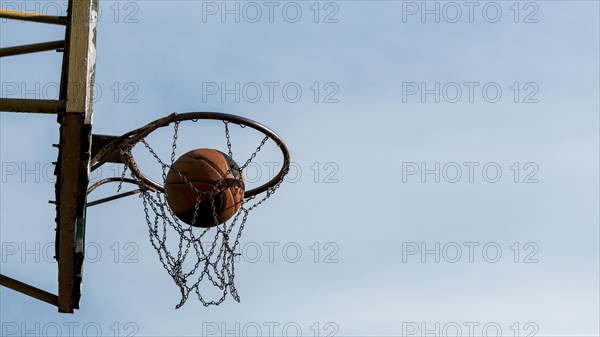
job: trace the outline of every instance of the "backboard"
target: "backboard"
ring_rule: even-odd
[[[79,307],[81,292],[86,216],[86,192],[89,180],[92,131],[93,95],[93,87],[96,57],[96,30],[98,7],[97,0],[70,0],[65,42],[65,54],[63,58],[60,99],[65,101],[65,112],[58,115],[57,120],[60,126],[60,138],[58,146],[58,157],[55,170],[56,178],[56,258],[58,262],[58,307],[60,312],[72,312]]]

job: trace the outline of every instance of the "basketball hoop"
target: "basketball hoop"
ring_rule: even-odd
[[[240,299],[235,286],[235,257],[241,235],[250,212],[267,200],[280,186],[289,170],[290,164],[290,154],[283,140],[272,130],[250,119],[228,114],[212,112],[193,112],[179,114],[175,113],[150,123],[145,126],[129,132],[120,137],[100,136],[93,140],[91,167],[92,171],[109,162],[121,163],[125,165],[122,176],[100,180],[88,188],[88,194],[98,187],[109,182],[119,182],[119,189],[123,183],[136,185],[137,189],[88,203],[91,206],[130,195],[139,194],[142,200],[151,244],[157,252],[162,264],[179,288],[181,293],[181,299],[176,308],[182,307],[191,293],[196,293],[203,306],[218,305],[226,299],[228,292],[238,303]],[[165,184],[168,170],[174,170],[175,157],[180,123],[186,122],[196,123],[202,120],[222,121],[224,125],[228,154],[232,158],[232,147],[230,135],[230,124],[238,125],[242,128],[248,127],[261,133],[265,136],[250,156],[243,164],[235,167],[243,173],[268,141],[273,141],[281,152],[283,157],[281,170],[269,181],[255,188],[244,191],[239,208],[231,218],[224,222],[217,221],[217,214],[215,198],[213,192],[231,170],[225,174],[211,191],[198,191],[194,186],[182,173],[175,170],[187,185],[197,193],[193,220],[201,208],[211,210],[214,222],[210,228],[199,228],[181,221],[168,205]],[[147,142],[146,137],[158,129],[173,125],[173,138],[170,158],[161,158]],[[142,172],[132,153],[133,148],[140,143],[157,162],[162,172],[162,183],[154,181]],[[204,286],[215,288],[219,294],[216,299],[206,299]],[[206,247],[201,239],[212,238]]]

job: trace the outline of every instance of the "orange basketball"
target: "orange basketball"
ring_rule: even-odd
[[[223,223],[229,219],[240,209],[244,194],[244,181],[240,168],[230,156],[213,149],[203,148],[189,151],[176,160],[166,176],[165,186],[167,203],[177,217],[185,223],[198,227],[212,227]],[[198,203],[197,214],[194,220],[197,202]]]

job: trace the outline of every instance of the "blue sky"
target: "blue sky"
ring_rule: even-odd
[[[2,288],[0,310],[3,335],[20,335],[36,329],[38,334],[66,336],[71,326],[75,334],[184,336],[269,335],[295,335],[298,328],[306,336],[402,335],[423,336],[429,331],[444,335],[485,335],[590,336],[599,334],[599,63],[598,1],[484,2],[476,2],[471,19],[466,3],[426,2],[373,1],[239,3],[240,23],[232,13],[221,18],[222,2],[178,1],[102,1],[97,44],[97,97],[94,110],[94,133],[119,135],[175,111],[221,111],[252,118],[274,129],[289,145],[296,171],[273,197],[251,215],[241,243],[244,250],[235,272],[241,304],[229,299],[219,307],[203,308],[193,297],[178,311],[179,293],[150,245],[140,198],[132,197],[88,209],[87,227],[88,261],[85,266],[81,309],[73,315],[59,315],[53,307]],[[56,291],[56,266],[44,249],[54,241],[53,186],[50,163],[55,160],[58,127],[53,116],[4,115],[0,115],[2,176],[1,209],[2,272],[52,292]],[[60,53],[50,52],[0,60],[2,97],[51,98],[59,76]],[[61,27],[1,21],[1,46],[62,39]],[[181,147],[224,146],[220,125],[207,123],[202,134],[190,133]],[[0,2],[2,8],[55,10],[44,2]],[[247,150],[256,138],[236,129],[234,145]],[[263,180],[275,152],[266,152],[255,168]],[[156,146],[169,146],[170,135],[165,131],[154,136]],[[440,19],[420,13],[439,4]],[[90,199],[114,193],[117,186],[106,186]],[[118,166],[103,167],[100,177],[118,174]],[[221,96],[223,90],[237,87],[240,93]],[[272,101],[266,83],[276,83]],[[153,165],[140,153],[142,164]],[[263,94],[256,100],[257,85]]]

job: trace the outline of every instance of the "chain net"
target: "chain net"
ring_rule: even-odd
[[[140,140],[144,147],[161,166],[163,187],[169,170],[173,169],[198,196],[195,206],[191,224],[181,221],[168,206],[166,189],[162,191],[149,188],[138,176],[125,167],[121,177],[124,180],[128,173],[139,187],[149,232],[150,242],[157,253],[162,265],[179,288],[181,293],[181,299],[176,308],[183,306],[190,295],[195,293],[203,306],[219,305],[226,299],[228,292],[238,303],[240,299],[235,286],[235,265],[238,245],[249,213],[269,198],[277,189],[283,181],[283,177],[274,185],[261,194],[242,199],[240,208],[231,219],[222,224],[218,223],[214,197],[215,191],[224,181],[232,169],[225,173],[211,191],[200,191],[188,181],[184,175],[174,169],[179,126],[180,122],[173,122],[174,131],[170,158],[166,161],[160,158],[145,139]],[[212,211],[215,226],[208,228],[193,227],[200,209],[208,209]],[[270,138],[266,135],[251,155],[239,169],[242,173],[238,176],[242,179],[243,172],[253,160]],[[121,155],[139,171],[132,154],[132,147],[124,144],[120,149]],[[229,122],[223,120],[229,158],[233,158]],[[210,289],[212,297],[205,295]]]

